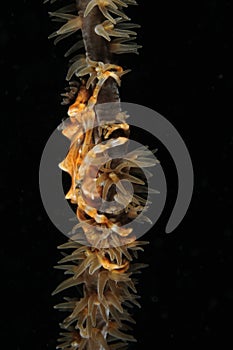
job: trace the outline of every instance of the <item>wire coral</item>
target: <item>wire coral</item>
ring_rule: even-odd
[[[65,54],[66,57],[72,55],[66,79],[70,82],[63,95],[63,104],[69,104],[68,115],[70,121],[63,123],[62,132],[71,142],[66,158],[59,164],[60,168],[71,176],[71,186],[66,196],[76,207],[76,213],[79,223],[73,228],[70,240],[57,248],[69,252],[64,254],[57,267],[70,276],[57,287],[53,294],[77,287],[81,289],[82,297],[65,297],[63,302],[54,307],[69,314],[61,324],[62,331],[57,348],[67,350],[95,350],[124,349],[129,341],[136,341],[130,331],[134,321],[129,310],[134,305],[139,306],[134,275],[147,265],[133,262],[147,242],[136,240],[136,235],[130,223],[136,221],[150,220],[141,214],[145,209],[148,192],[146,180],[142,169],[156,165],[156,158],[151,158],[147,148],[143,147],[132,151],[128,150],[129,128],[127,121],[127,114],[120,109],[119,88],[122,76],[129,71],[118,65],[116,55],[124,53],[138,53],[139,46],[134,41],[137,33],[133,30],[140,26],[132,23],[124,11],[129,5],[137,5],[135,0],[78,0],[48,14],[57,22],[63,22],[62,26],[48,37],[55,38],[55,44],[69,36],[75,36],[75,42]],[[109,102],[114,103],[115,109],[106,111],[100,107]],[[124,159],[119,155],[124,148]]]

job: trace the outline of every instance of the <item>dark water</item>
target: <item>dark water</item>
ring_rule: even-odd
[[[176,174],[173,163],[167,151],[156,141],[154,146],[159,149],[157,155],[163,165],[168,185],[168,198],[164,212],[155,227],[143,237],[151,242],[140,256],[140,260],[151,265],[139,276],[138,291],[141,296],[142,309],[133,311],[136,319],[135,334],[139,342],[129,349],[192,347],[220,345],[223,349],[232,347],[233,284],[232,279],[233,228],[232,215],[232,160],[233,134],[231,125],[233,113],[233,78],[232,71],[233,27],[232,23],[233,5],[231,1],[192,1],[186,2],[154,1],[154,11],[149,3],[138,0],[140,6],[127,12],[134,22],[141,24],[137,41],[143,45],[139,56],[127,57],[122,61],[125,68],[132,68],[132,72],[123,78],[120,93],[123,101],[132,102],[147,106],[159,112],[171,122],[182,136],[189,150],[194,168],[195,184],[192,202],[184,219],[173,233],[166,235],[164,229],[174,203],[177,187]],[[64,238],[49,220],[41,202],[38,184],[38,171],[41,154],[48,137],[66,115],[66,109],[60,105],[60,93],[64,90],[67,62],[63,57],[65,43],[56,48],[46,38],[55,29],[47,17],[48,8],[39,1],[19,1],[5,2],[1,12],[0,28],[1,102],[1,208],[2,218],[0,253],[2,260],[1,271],[2,309],[6,309],[1,316],[1,347],[14,350],[34,349],[32,350],[55,349],[60,314],[52,308],[63,296],[51,297],[51,293],[64,276],[52,267],[60,257],[56,246],[64,242]],[[137,137],[144,138],[143,130]]]

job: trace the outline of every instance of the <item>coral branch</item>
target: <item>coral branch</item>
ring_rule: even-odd
[[[76,54],[70,61],[70,66],[67,75],[67,80],[73,79],[63,95],[63,104],[71,104],[68,111],[69,122],[64,123],[62,130],[63,135],[70,139],[71,143],[67,156],[59,165],[62,170],[68,172],[71,178],[71,186],[66,196],[77,208],[76,212],[79,224],[73,229],[71,239],[58,248],[70,252],[64,255],[56,268],[63,270],[69,277],[56,288],[52,295],[67,290],[74,292],[75,288],[81,288],[82,297],[65,297],[63,302],[54,307],[68,313],[61,325],[62,330],[58,348],[69,350],[104,350],[126,348],[127,342],[136,341],[129,331],[134,320],[128,310],[130,306],[140,306],[135,285],[137,281],[132,276],[147,265],[133,263],[133,259],[137,257],[137,253],[148,242],[136,241],[136,234],[130,224],[145,209],[147,186],[142,168],[155,165],[156,161],[150,157],[146,148],[127,152],[129,133],[129,126],[126,121],[126,114],[120,110],[120,104],[116,104],[111,112],[97,107],[106,102],[120,102],[118,89],[122,78],[127,71],[117,64],[116,54],[125,53],[138,53],[139,46],[131,41],[137,36],[134,29],[140,26],[131,23],[124,11],[128,6],[137,4],[134,0],[77,0],[75,4],[66,6],[49,14],[54,18],[66,23],[49,36],[57,43],[68,36],[76,36],[76,41],[64,56]],[[125,150],[124,159],[117,157],[120,148]],[[127,182],[131,184],[132,194],[126,184]],[[79,243],[86,242],[86,246]],[[77,36],[82,33],[82,38]]]

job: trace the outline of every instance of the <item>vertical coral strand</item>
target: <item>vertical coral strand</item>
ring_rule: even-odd
[[[78,9],[79,9],[79,14],[82,19],[82,37],[84,42],[86,54],[91,61],[107,63],[113,63],[113,55],[110,50],[110,43],[102,36],[97,34],[95,30],[96,27],[101,25],[106,19],[97,6],[93,7],[91,11],[87,14],[85,13],[88,4],[92,3],[92,1],[86,0],[76,0]],[[115,102],[119,100],[118,88],[117,83],[113,78],[109,78],[103,85],[98,97],[98,103],[111,102]],[[101,0],[99,3],[101,6]],[[102,2],[104,5],[104,0]]]
[[[73,228],[71,239],[57,248],[67,251],[56,267],[65,271],[70,277],[60,284],[53,294],[69,289],[72,296],[65,297],[63,302],[54,308],[67,312],[67,316],[61,324],[62,331],[56,348],[71,350],[102,350],[127,348],[127,343],[136,340],[130,332],[133,318],[127,309],[135,305],[139,306],[135,280],[132,276],[146,265],[132,262],[133,258],[137,258],[137,253],[146,242],[136,240],[136,234],[130,224],[142,211],[145,205],[145,180],[142,170],[135,165],[135,159],[141,157],[144,161],[149,155],[141,150],[128,153],[126,159],[116,156],[122,147],[127,149],[129,126],[126,122],[126,114],[121,111],[118,88],[122,77],[126,72],[117,63],[119,54],[130,53],[138,53],[139,46],[132,41],[136,36],[135,28],[139,26],[130,22],[124,10],[130,5],[136,5],[135,0],[76,0],[76,2],[66,5],[60,9],[49,13],[51,17],[64,22],[62,26],[49,36],[57,43],[69,36],[74,39],[74,43],[64,56],[71,56],[67,78],[69,85],[63,95],[63,104],[68,104],[69,122],[65,123],[62,132],[71,142],[67,156],[59,165],[61,169],[69,173],[71,180],[71,187],[66,196],[77,208],[77,216],[79,223]],[[130,182],[134,191],[130,193],[123,180]],[[113,108],[105,108],[103,103],[113,103]],[[78,287],[82,295],[76,297]]]

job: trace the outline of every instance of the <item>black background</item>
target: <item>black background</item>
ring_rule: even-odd
[[[138,42],[143,45],[139,56],[131,55],[121,59],[121,63],[133,71],[123,78],[120,93],[123,101],[138,103],[154,109],[168,119],[177,129],[187,145],[193,162],[195,183],[193,197],[188,212],[180,225],[169,235],[164,234],[164,230],[175,200],[177,181],[174,165],[167,151],[157,141],[154,146],[158,148],[158,156],[166,174],[168,186],[168,198],[164,212],[156,225],[144,238],[151,242],[140,256],[140,261],[150,264],[139,277],[138,292],[141,296],[141,309],[133,310],[137,323],[134,330],[138,343],[132,345],[130,349],[154,348],[158,349],[182,347],[219,346],[224,350],[233,347],[232,334],[233,294],[232,271],[233,236],[232,227],[232,154],[233,140],[232,123],[233,79],[232,71],[233,25],[233,2],[224,0],[170,1],[138,1],[139,7],[129,7],[127,13],[133,21],[141,25],[138,36]],[[51,293],[64,276],[52,267],[61,256],[55,247],[64,242],[64,237],[50,222],[41,202],[38,184],[38,173],[40,158],[45,144],[51,133],[66,115],[66,109],[60,105],[60,94],[66,85],[67,60],[63,58],[63,45],[56,48],[46,37],[55,29],[46,12],[52,7],[43,5],[41,1],[18,1],[5,2],[1,6],[0,36],[1,54],[0,60],[1,68],[1,208],[2,219],[0,252],[1,256],[1,289],[3,293],[1,300],[1,348],[20,350],[29,349],[38,350],[55,348],[60,316],[53,307],[63,296],[52,297]],[[141,131],[137,136],[143,141],[146,135]]]

